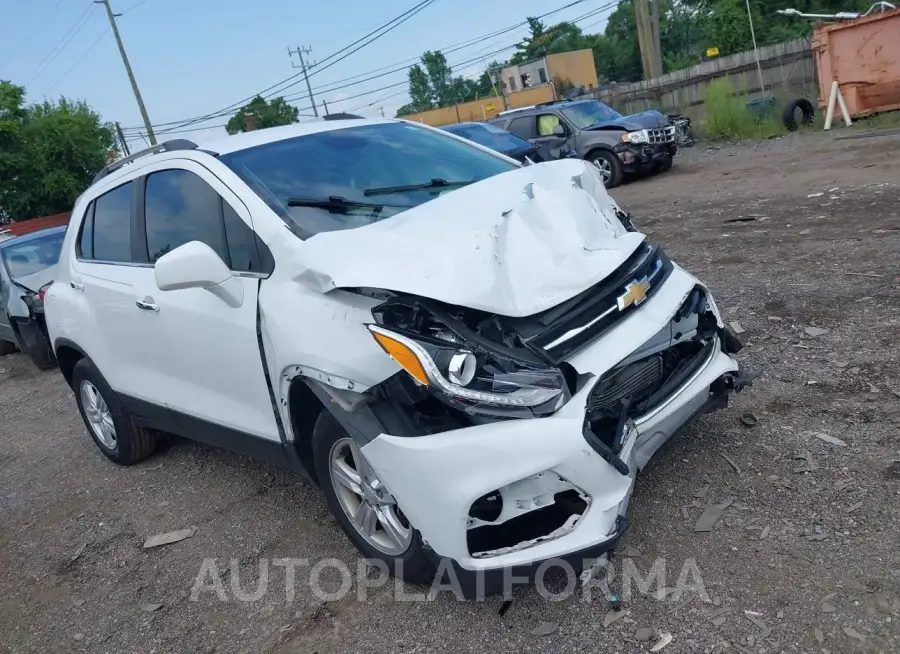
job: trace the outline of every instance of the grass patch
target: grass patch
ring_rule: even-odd
[[[711,140],[733,140],[766,139],[787,133],[781,121],[781,106],[777,101],[769,108],[760,108],[755,110],[748,105],[747,96],[736,94],[728,78],[724,77],[710,82],[704,90],[704,100],[705,120],[700,124],[702,135]]]

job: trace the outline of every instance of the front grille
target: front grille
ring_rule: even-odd
[[[560,305],[535,316],[529,317],[530,321],[538,323],[540,328],[533,332],[525,334],[521,331],[525,343],[531,347],[543,349],[556,364],[593,341],[632,312],[636,310],[660,288],[672,269],[672,264],[659,246],[643,245],[628,260],[603,281],[576,297]],[[649,283],[643,300],[622,305],[618,301],[629,293],[629,286],[644,279]]]
[[[651,129],[648,130],[648,140],[649,144],[662,144],[674,142],[675,138],[675,127],[673,126],[663,128]]]
[[[614,371],[611,376],[598,382],[589,397],[587,407],[589,414],[603,413],[613,415],[617,415],[620,409],[622,400],[636,396],[640,396],[648,389],[654,389],[661,383],[663,376],[663,356],[659,354],[637,362],[630,364],[619,370]]]

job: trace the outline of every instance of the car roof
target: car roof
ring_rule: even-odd
[[[306,135],[366,125],[404,122],[394,119],[354,119],[328,120],[321,119],[306,122],[245,132],[202,143],[202,149],[222,155],[283,140]]]
[[[601,102],[595,99],[584,99],[580,100],[561,101],[543,104],[521,109],[515,109],[505,112],[497,117],[502,118],[511,118],[532,113],[546,112],[548,110],[560,109],[590,103]]]
[[[30,233],[14,237],[6,240],[0,241],[0,248],[4,248],[39,239],[46,236],[65,232],[67,228],[67,224],[62,226],[59,226],[35,231]]]

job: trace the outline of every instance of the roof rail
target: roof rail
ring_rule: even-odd
[[[539,105],[529,105],[531,106],[520,107],[508,110],[503,111],[498,113],[498,116],[502,116],[510,114],[528,110],[536,108]]]
[[[336,120],[363,119],[365,118],[359,115],[348,113],[342,112],[334,113],[323,116],[323,119],[327,121]]]
[[[95,183],[124,166],[144,156],[170,151],[185,150],[194,150],[198,148],[198,145],[192,141],[185,139],[173,139],[134,153],[110,164],[101,169],[95,176],[92,183]]]

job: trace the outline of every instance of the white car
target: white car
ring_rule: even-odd
[[[53,348],[92,438],[108,459],[130,465],[153,453],[158,431],[174,433],[302,471],[320,486],[335,517],[364,556],[383,560],[408,581],[428,581],[441,560],[450,562],[465,584],[482,574],[489,590],[502,571],[532,570],[554,556],[577,562],[612,548],[627,526],[626,509],[638,470],[697,414],[727,405],[727,395],[747,383],[732,355],[741,346],[724,325],[709,290],[638,233],[605,190],[596,167],[576,159],[527,166],[446,132],[403,121],[344,117],[250,132],[199,146],[178,140],[141,152],[106,168],[75,204],[55,279],[44,300]]]

